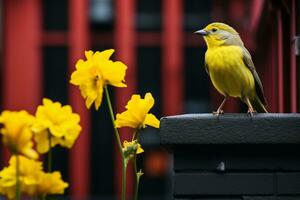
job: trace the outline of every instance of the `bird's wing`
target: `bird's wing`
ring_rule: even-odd
[[[244,47],[242,47],[243,51],[243,59],[244,63],[250,70],[255,80],[256,88],[256,92],[259,98],[265,106],[267,104],[266,101],[266,97],[265,99],[262,83],[257,72],[256,71],[255,67],[250,54],[248,50]]]

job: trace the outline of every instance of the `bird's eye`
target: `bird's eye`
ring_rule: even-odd
[[[212,32],[216,32],[217,30],[217,28],[213,28],[212,31]]]

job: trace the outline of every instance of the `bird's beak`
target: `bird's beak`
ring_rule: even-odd
[[[202,29],[203,30],[199,30],[194,32],[195,34],[199,34],[203,36],[207,36],[208,34],[208,32]]]

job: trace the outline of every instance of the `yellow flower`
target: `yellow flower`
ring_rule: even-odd
[[[27,159],[26,157],[20,156],[19,157],[19,172],[20,176],[19,177],[21,192],[24,192],[24,190],[29,188],[34,187],[37,185],[36,174],[37,173],[42,170],[42,163],[38,161]],[[4,168],[0,173],[0,194],[2,194],[8,197],[8,199],[14,199],[16,194],[15,192],[16,188],[16,156],[12,156],[9,162],[9,166]]]
[[[31,148],[33,147],[32,136],[33,134],[30,128],[34,120],[34,117],[25,111],[23,110],[21,111],[3,111],[0,116],[0,123],[3,127],[0,130],[0,132],[3,136],[3,142],[10,150],[13,154],[22,154],[30,158],[36,159],[38,156],[37,152],[33,149]]]
[[[37,185],[34,187],[29,188],[25,189],[25,190],[28,195],[35,196],[40,196],[50,194],[63,194],[65,189],[69,186],[68,183],[64,182],[61,178],[61,176],[60,172],[56,171],[51,173],[46,173],[42,172],[38,173],[36,179],[37,177]]]
[[[80,116],[77,114],[72,112],[72,109],[70,105],[63,106],[58,102],[53,102],[49,99],[45,98],[43,100],[43,105],[38,106],[36,113],[36,118],[35,122],[32,127],[32,129],[35,133],[34,138],[37,144],[37,150],[41,153],[45,153],[49,151],[49,133],[51,137],[51,146],[53,147],[58,144],[64,147],[71,148],[79,135],[81,128],[79,124],[80,120]]]
[[[140,95],[132,95],[131,99],[127,104],[125,108],[128,109],[121,114],[117,114],[115,123],[117,128],[126,127],[139,128],[143,127],[144,129],[146,125],[148,125],[157,128],[159,128],[159,124],[160,124],[159,120],[152,114],[148,114],[148,113],[153,106],[154,104],[154,99],[151,94],[152,93],[147,93],[144,99],[141,99]]]
[[[59,172],[47,173],[43,172],[42,166],[42,162],[34,160],[27,159],[27,158],[19,155],[19,180],[21,192],[27,195],[31,196],[35,196],[47,194],[62,194],[67,186],[69,185],[61,180],[61,176]],[[8,197],[8,199],[15,199],[16,181],[16,157],[12,156],[9,162],[9,166],[4,168],[0,173],[0,193]]]
[[[87,60],[85,61],[81,59],[76,63],[76,71],[72,72],[70,83],[79,86],[82,95],[86,101],[86,107],[89,108],[95,101],[95,107],[97,111],[100,106],[102,99],[103,87],[107,84],[117,87],[126,87],[126,84],[124,82],[127,66],[119,61],[114,62],[110,60],[111,55],[115,52],[112,48],[101,52],[86,51],[85,54]]]
[[[15,190],[16,181],[15,170],[11,167],[9,168],[5,167],[0,173],[0,194],[4,195],[9,199],[14,199],[16,194],[16,188]]]

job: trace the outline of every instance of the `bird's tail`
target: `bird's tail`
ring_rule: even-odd
[[[256,98],[252,100],[250,100],[253,107],[256,112],[261,113],[268,113],[268,112],[265,107],[265,106],[261,101],[257,95]]]

